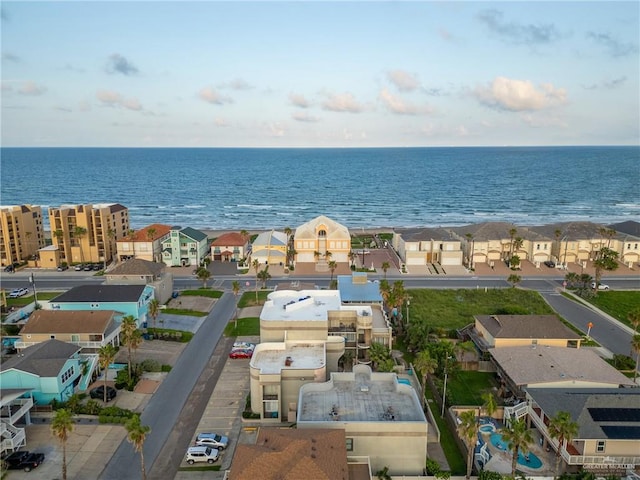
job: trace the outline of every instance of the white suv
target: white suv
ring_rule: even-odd
[[[29,290],[26,288],[19,288],[11,291],[11,293],[7,296],[10,298],[18,298],[28,294]]]
[[[203,446],[188,447],[186,459],[187,463],[192,465],[196,462],[206,462],[210,464],[214,463],[218,458],[219,453],[217,449],[209,447]]]

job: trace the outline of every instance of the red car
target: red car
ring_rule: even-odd
[[[254,350],[244,349],[236,349],[229,353],[229,358],[236,359],[248,359],[252,357],[253,351]]]

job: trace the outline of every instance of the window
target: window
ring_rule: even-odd
[[[350,451],[349,452],[353,451],[354,447],[354,439],[352,438],[346,438],[346,451]]]
[[[596,450],[598,453],[602,453],[605,452],[606,442],[607,441],[602,440],[598,440],[596,446]]]
[[[536,250],[540,250],[541,246],[542,245],[538,244],[536,246]]]
[[[74,376],[74,373],[75,371],[73,366],[71,366],[68,370],[64,372],[61,378],[62,383],[64,383]]]
[[[80,340],[80,336],[76,334],[72,334],[71,337],[71,342],[79,342]]]

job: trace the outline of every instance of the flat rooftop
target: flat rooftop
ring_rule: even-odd
[[[325,346],[324,342],[312,343],[306,342],[302,343],[280,342],[270,342],[258,344],[254,351],[251,361],[251,366],[260,370],[261,374],[279,374],[282,370],[305,369],[307,370],[323,368],[326,363]]]
[[[396,374],[390,373],[372,373],[368,366],[356,365],[353,373],[332,373],[330,381],[322,384],[314,383],[307,384],[301,387],[298,411],[298,421],[316,422],[325,422],[331,420],[346,422],[427,422],[416,392],[411,386],[398,383]]]
[[[336,290],[304,290],[300,291],[290,290],[284,290],[280,291],[275,291],[269,294],[261,312],[260,321],[281,321],[286,320],[305,321],[326,321],[328,317],[327,311],[332,310],[339,310],[341,306],[341,302],[340,293]]]

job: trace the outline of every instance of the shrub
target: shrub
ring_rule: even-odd
[[[170,372],[172,370],[172,366],[167,364],[163,364],[161,367],[161,371],[164,372]]]
[[[441,471],[440,468],[439,464],[437,461],[430,458],[427,458],[426,463],[426,472],[428,476],[434,476]]]
[[[158,361],[157,361],[153,359],[145,359],[140,365],[142,369],[143,372],[159,372],[161,371],[161,367]]]
[[[82,413],[90,415],[97,415],[99,414],[101,409],[100,404],[95,400],[90,398],[84,406],[83,411]]]
[[[620,354],[614,354],[613,358],[606,360],[615,368],[619,370],[633,370],[635,367],[635,363],[634,359],[626,355]]]

